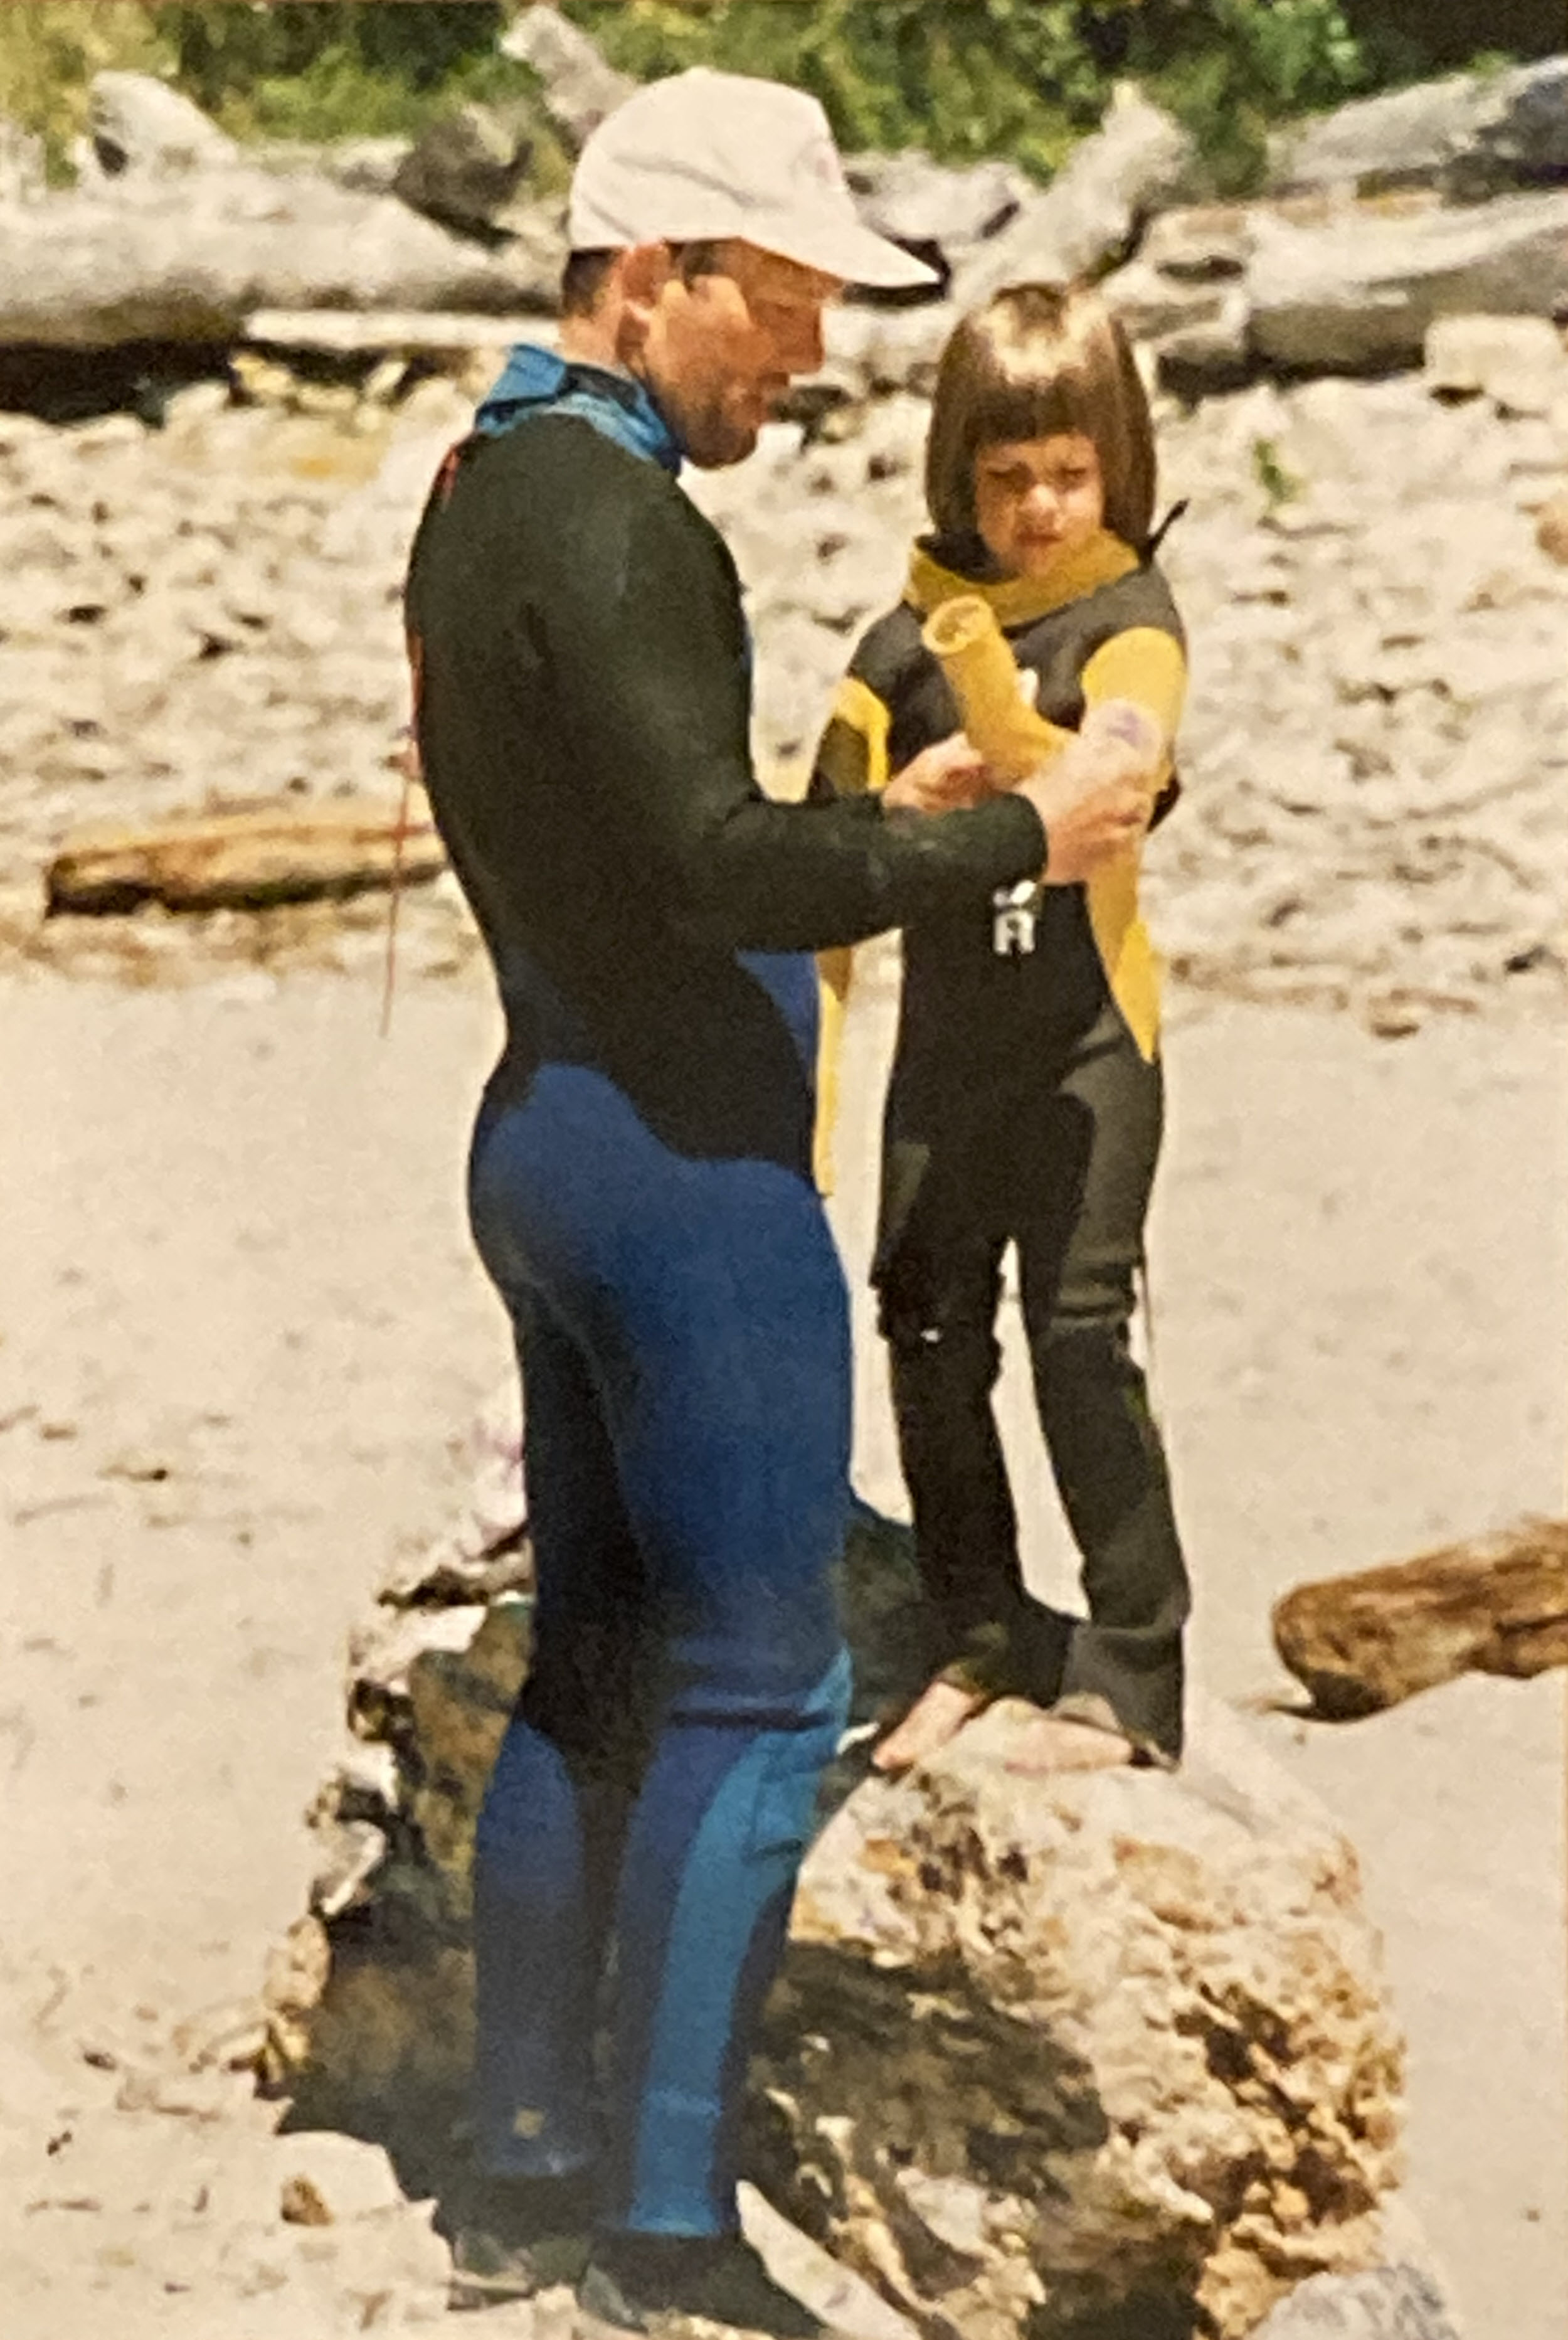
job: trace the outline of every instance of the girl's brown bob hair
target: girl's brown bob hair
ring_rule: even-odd
[[[971,535],[975,527],[974,470],[979,451],[991,444],[1081,431],[1096,446],[1105,485],[1105,525],[1136,550],[1149,544],[1156,489],[1156,458],[1149,400],[1122,326],[1088,285],[1041,283],[1008,287],[958,324],[945,348],[939,365],[926,456],[925,486],[929,511],[939,536]]]

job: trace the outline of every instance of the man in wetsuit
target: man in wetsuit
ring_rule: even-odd
[[[574,2274],[585,2326],[668,2331],[695,2317],[802,2339],[819,2327],[739,2239],[735,2153],[747,2054],[779,1954],[819,1778],[846,1715],[847,1668],[829,1584],[849,1500],[850,1353],[846,1290],[810,1171],[816,992],[812,954],[1036,876],[1071,884],[1139,833],[1146,799],[1129,778],[1066,756],[1011,796],[930,818],[879,801],[771,803],[755,784],[748,752],[750,649],[731,557],[676,482],[680,467],[741,461],[789,381],[821,365],[823,302],[846,283],[911,283],[927,272],[859,224],[820,107],[780,85],[699,70],[645,87],[588,140],[573,184],[559,353],[519,348],[430,500],[412,555],[407,610],[419,679],[419,744],[434,813],[494,964],[507,1034],[473,1140],[469,1202],[477,1244],[514,1323],[527,1395],[526,1464],[538,1584],[533,1665],[482,1809],[476,1851],[477,2171],[455,2238],[457,2295],[478,2304]]]

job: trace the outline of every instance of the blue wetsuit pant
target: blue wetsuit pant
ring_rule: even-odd
[[[755,2020],[778,1962],[820,1777],[848,1710],[848,1671],[829,1576],[847,1524],[851,1369],[846,1287],[818,1196],[806,1178],[767,1160],[689,1158],[662,1145],[621,1091],[591,1066],[547,1063],[514,1091],[498,1077],[481,1109],[470,1165],[470,1210],[478,1246],[515,1323],[526,1397],[525,1460],[538,1587],[531,1672],[498,1760],[478,1826],[475,1879],[479,2149],[489,2170],[536,2175],[597,2167],[602,2222],[610,2228],[705,2236],[733,2230],[739,2114]]]

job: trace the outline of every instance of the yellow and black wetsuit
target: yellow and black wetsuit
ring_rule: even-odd
[[[1173,1760],[1181,1749],[1182,1631],[1189,1599],[1163,1451],[1128,1338],[1162,1118],[1157,967],[1139,912],[1133,864],[1082,886],[1042,888],[1032,901],[948,907],[906,927],[902,1014],[885,1116],[880,1226],[873,1269],[938,1662],[990,1688],[1021,1688],[1048,1706],[1118,1726],[1149,1756]],[[1153,562],[1103,531],[1049,580],[992,580],[974,544],[917,548],[903,600],[873,627],[857,649],[818,754],[815,794],[873,792],[918,751],[960,727],[960,707],[922,631],[933,609],[960,595],[979,594],[992,606],[1040,716],[1070,735],[1096,704],[1131,699],[1173,735],[1185,688],[1184,630],[1164,579]],[[1016,1518],[990,1399],[1001,1362],[995,1334],[1002,1255],[1015,1244],[1041,1427],[1081,1560],[1090,1621],[1076,1624],[1027,1597],[1019,1568]],[[848,986],[850,954],[824,954],[823,1123],[819,1124],[819,1172],[836,1083],[835,1021]],[[1174,801],[1175,781],[1166,775],[1156,811]]]

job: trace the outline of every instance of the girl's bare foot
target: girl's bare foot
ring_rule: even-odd
[[[964,1723],[989,1702],[983,1693],[942,1679],[932,1682],[896,1727],[875,1746],[871,1758],[873,1768],[885,1774],[902,1771],[923,1760],[945,1745]]]
[[[1135,1749],[1121,1732],[1048,1712],[1026,1726],[1007,1759],[1005,1767],[1010,1773],[1031,1775],[1059,1772],[1085,1771],[1129,1766],[1135,1761]]]

